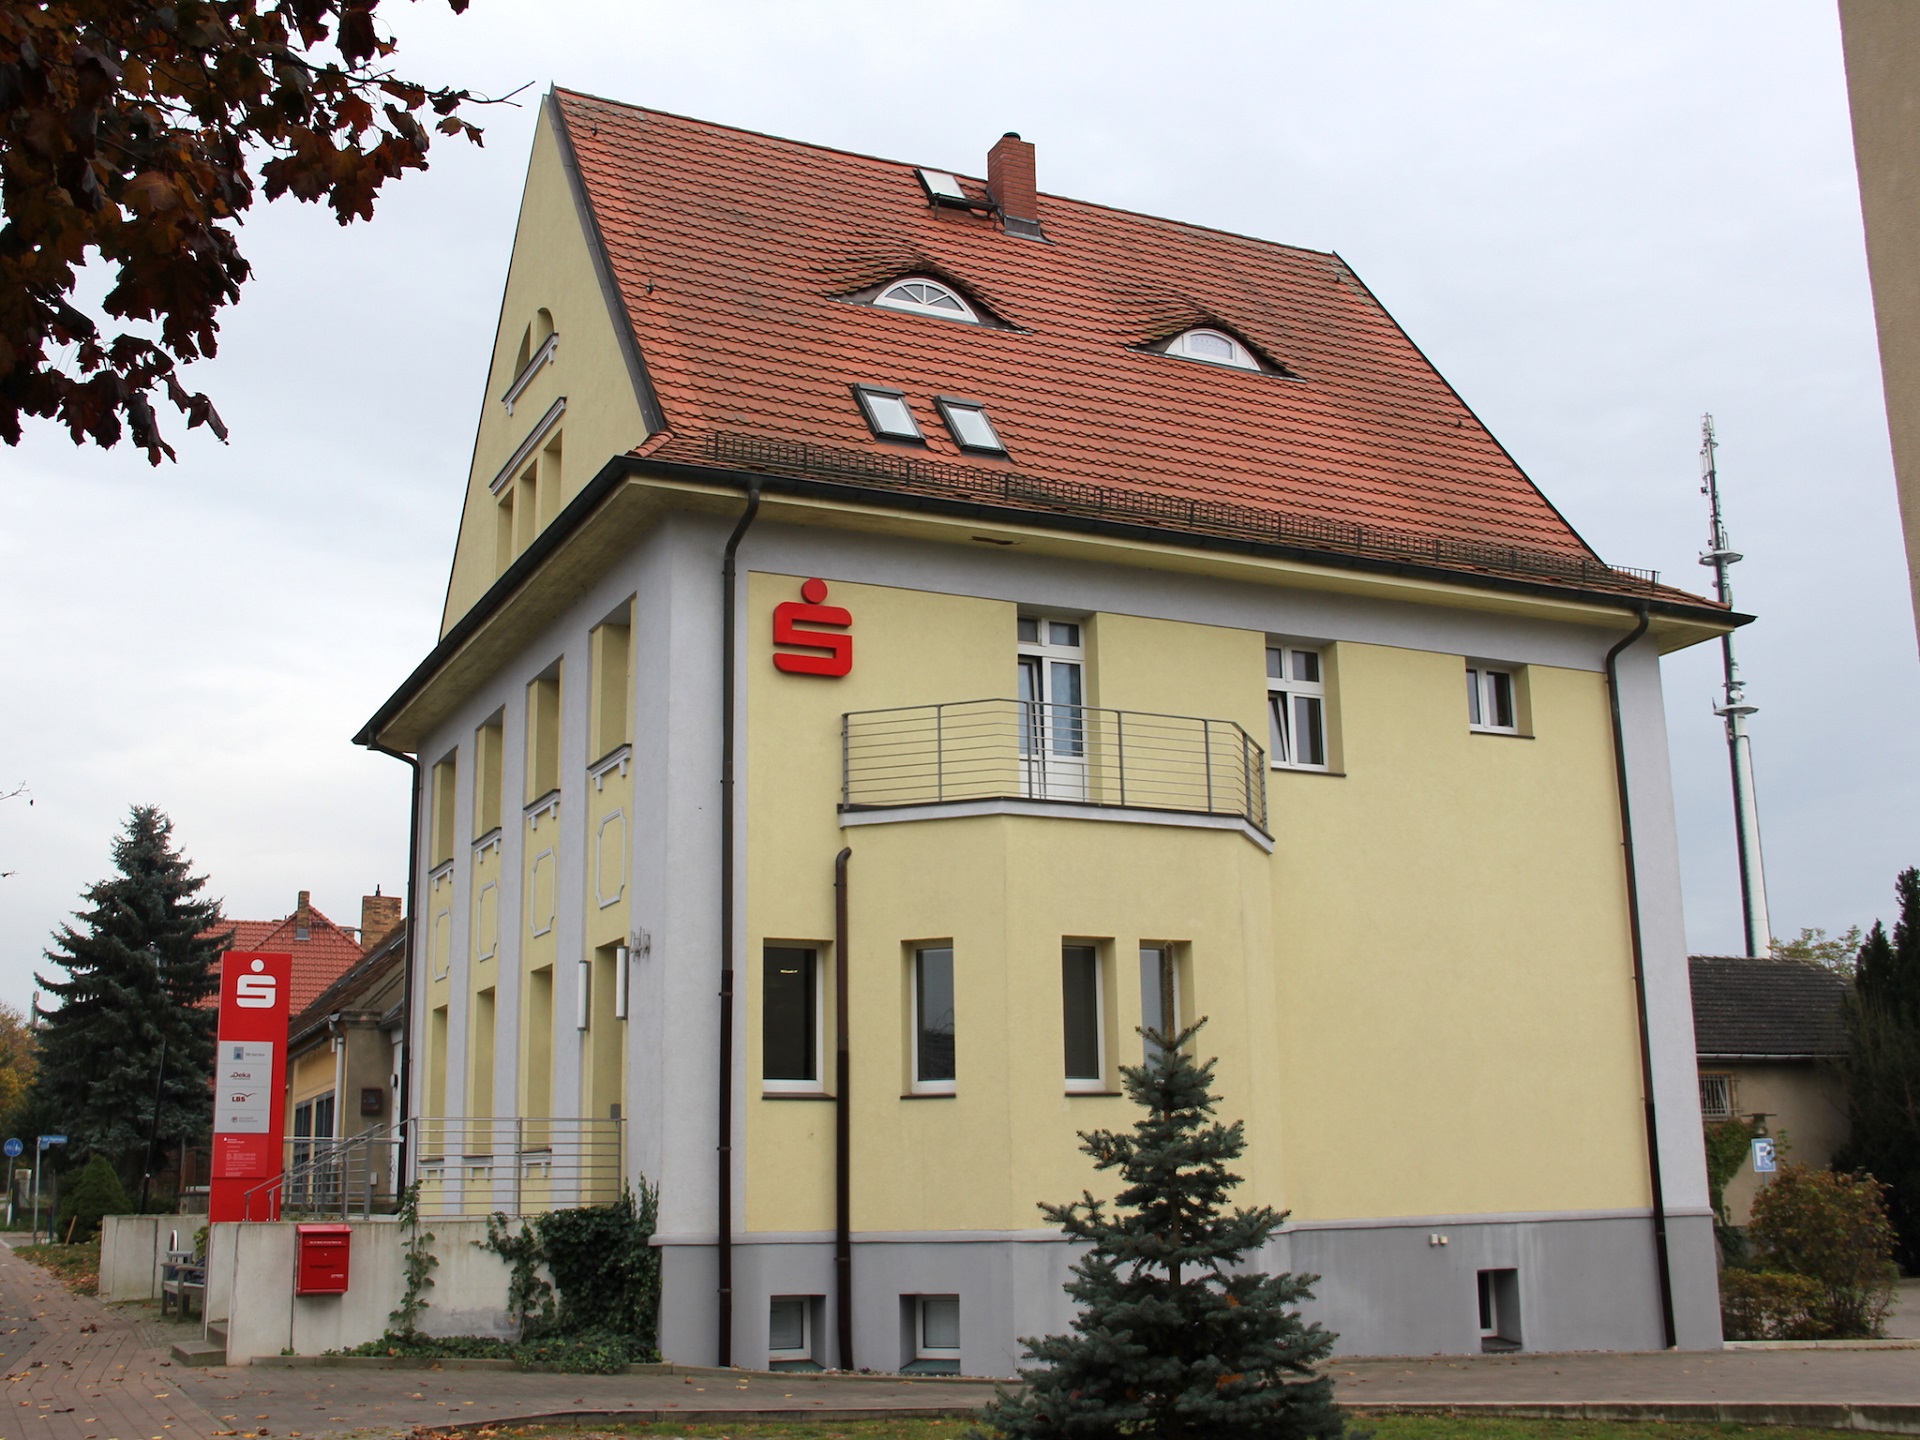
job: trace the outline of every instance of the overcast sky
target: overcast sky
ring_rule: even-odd
[[[992,139],[1012,128],[1037,144],[1041,189],[1342,253],[1578,529],[1609,559],[1705,588],[1696,454],[1700,413],[1716,414],[1739,603],[1760,618],[1743,635],[1775,933],[1889,918],[1893,874],[1919,858],[1915,728],[1920,688],[1880,390],[1835,12],[1824,2],[1542,4],[1538,1],[932,4],[476,0],[467,16],[392,2],[404,75],[496,93],[553,83],[781,135],[979,175]],[[319,210],[283,202],[256,211],[242,234],[256,277],[224,324],[220,357],[195,369],[233,430],[228,447],[174,427],[182,463],[151,471],[136,453],[80,450],[44,426],[0,458],[0,646],[10,677],[0,709],[0,790],[24,781],[35,800],[1,802],[0,999],[24,1005],[49,932],[109,868],[108,845],[132,802],[158,803],[231,917],[283,916],[302,887],[337,921],[357,924],[359,895],[405,883],[407,770],[348,739],[434,641],[535,113],[530,106],[487,112],[484,150],[442,141],[431,170],[393,186],[372,225],[339,229]],[[1712,713],[1718,654],[1705,646],[1666,662],[1690,938],[1698,952],[1737,951],[1741,936],[1724,739]]]

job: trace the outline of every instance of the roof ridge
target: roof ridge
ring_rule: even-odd
[[[836,156],[913,169],[935,168],[985,186],[985,177],[945,166],[930,166],[903,159],[809,141],[604,96],[554,85],[551,92],[646,115],[650,115]],[[1219,226],[1213,226],[1041,189],[1036,196],[1069,205],[1232,238],[1264,246],[1338,261],[1344,269],[1351,269],[1335,250],[1289,243]]]

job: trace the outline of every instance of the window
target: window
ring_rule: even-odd
[[[951,1361],[956,1372],[960,1355],[960,1330],[959,1299],[958,1295],[925,1295],[919,1297],[916,1309],[916,1336],[915,1359],[919,1361]]]
[[[1729,1120],[1735,1116],[1733,1085],[1732,1075],[1723,1073],[1701,1073],[1698,1077],[1699,1099],[1702,1119],[1710,1122]]]
[[[917,1094],[953,1094],[956,1076],[953,952],[950,945],[916,948],[913,958],[913,1092]]]
[[[813,1296],[771,1297],[769,1304],[769,1360],[777,1368],[813,1368]]]
[[[1177,959],[1174,947],[1168,944],[1142,944],[1139,951],[1140,963],[1142,1030],[1171,1038],[1180,1030],[1182,1011]],[[1144,1058],[1150,1064],[1161,1048],[1149,1038],[1144,1045]]]
[[[486,835],[501,827],[503,743],[503,712],[497,712],[475,730],[475,770],[474,825],[475,839]]]
[[[982,403],[936,396],[936,403],[957,445],[962,451],[1004,455],[1006,450]]]
[[[559,788],[561,681],[557,664],[545,675],[532,682],[527,688],[527,788],[526,801],[531,803]]]
[[[455,791],[457,760],[454,754],[434,765],[431,773],[430,808],[431,865],[436,867],[453,859],[455,845]]]
[[[1466,670],[1470,729],[1499,733],[1519,733],[1514,673],[1507,670],[1484,668],[1470,664]]]
[[[857,385],[853,387],[864,417],[873,433],[880,438],[924,442],[924,436],[902,391],[866,385]]]
[[[590,754],[596,763],[627,742],[630,681],[631,600],[590,633],[592,691],[590,706]]]
[[[886,287],[872,302],[880,307],[959,320],[978,324],[978,316],[962,297],[948,286],[926,278],[909,278]]]
[[[1250,370],[1260,370],[1260,363],[1241,342],[1218,330],[1201,328],[1188,331],[1174,338],[1166,347],[1166,353],[1214,364]]]
[[[1079,622],[1028,616],[1017,619],[1017,692],[1020,705],[1020,749],[1025,793],[1031,798],[1082,800],[1087,797],[1088,779],[1083,699],[1085,651]]]
[[[1090,944],[1065,944],[1062,948],[1062,991],[1064,1026],[1064,1072],[1067,1091],[1098,1092],[1105,1088],[1101,967],[1098,948]]]
[[[1270,725],[1270,761],[1275,767],[1327,769],[1323,659],[1320,650],[1280,646],[1267,648]]]
[[[818,951],[810,948],[768,945],[763,951],[762,1020],[763,1080],[768,1091],[813,1091],[819,1088],[820,1023]]]

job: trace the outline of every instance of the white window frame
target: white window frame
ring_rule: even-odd
[[[1699,1072],[1698,1077],[1700,1107],[1703,1121],[1725,1121],[1736,1117],[1734,1078],[1729,1072]],[[1710,1107],[1708,1102],[1710,1082],[1716,1082],[1724,1100],[1724,1106],[1717,1108]]]
[[[814,1039],[813,1052],[813,1077],[804,1080],[774,1079],[764,1076],[766,1056],[762,1055],[762,1092],[768,1094],[825,1094],[823,1073],[825,1043],[824,1010],[825,947],[815,943],[789,942],[766,940],[761,945],[761,1004],[764,1017],[766,980],[765,971],[767,950],[773,948],[808,951],[812,954]]]
[[[814,1360],[814,1328],[813,1321],[814,1297],[808,1296],[769,1296],[769,1362]],[[802,1319],[802,1343],[799,1349],[774,1348],[772,1334],[772,1306],[783,1303],[798,1304]]]
[[[1474,732],[1513,735],[1521,734],[1520,681],[1517,667],[1487,664],[1469,660],[1466,665],[1469,711],[1469,729]],[[1503,725],[1491,722],[1486,718],[1497,711],[1498,677],[1505,677],[1508,707],[1511,723]]]
[[[1242,342],[1224,331],[1210,327],[1196,327],[1177,336],[1168,344],[1166,353],[1202,363],[1257,372],[1263,367]],[[1193,348],[1192,342],[1197,337],[1205,337],[1223,342],[1230,348],[1231,357],[1200,353]]]
[[[979,317],[962,294],[951,285],[924,275],[910,275],[888,283],[871,302],[877,307],[979,325]],[[932,287],[952,299],[959,308],[959,312],[905,297],[894,297],[894,291],[910,283]]]
[[[1324,647],[1280,643],[1267,646],[1270,765],[1274,768],[1327,772],[1331,769],[1329,743],[1329,708],[1326,683],[1327,665]],[[1296,731],[1297,715],[1291,703],[1295,695],[1319,700],[1319,749],[1322,759],[1316,763],[1296,759],[1299,748]],[[1304,654],[1314,656],[1319,681],[1302,681],[1291,678],[1293,656]],[[1275,711],[1276,697],[1285,697],[1286,717],[1284,722]],[[1279,657],[1280,676],[1273,675],[1275,656]]]
[[[915,1296],[915,1360],[960,1360],[961,1347],[932,1347],[926,1341],[926,1315],[929,1301],[951,1301],[953,1305],[956,1333],[960,1328],[960,1298],[956,1293]]]
[[[954,1095],[957,1090],[957,1003],[958,977],[952,941],[919,943],[909,949],[910,1021],[910,1093],[918,1095]],[[922,1080],[920,1072],[920,1047],[922,1003],[920,958],[925,951],[948,951],[954,994],[954,1034],[956,1051],[954,1059],[955,1078]]]
[[[1092,1077],[1063,1076],[1066,1093],[1106,1093],[1108,1050],[1105,1018],[1106,1006],[1104,970],[1105,946],[1099,941],[1066,939],[1061,942],[1063,969],[1063,1012],[1065,999],[1064,988],[1064,960],[1067,949],[1083,949],[1091,952],[1093,959],[1093,1017],[1097,1073]],[[1063,1050],[1064,1046],[1064,1018],[1063,1014]]]
[[[957,448],[968,453],[1006,456],[1008,451],[995,426],[984,402],[940,395],[935,397],[936,406]],[[956,412],[969,412],[975,416],[991,438],[991,443],[982,443],[964,438],[962,427],[955,420]]]
[[[1024,613],[1017,615],[1016,642],[1016,693],[1024,704],[1019,719],[1019,746],[1024,790],[1027,798],[1078,801],[1087,799],[1089,786],[1088,748],[1090,716],[1085,621],[1080,617]],[[1055,695],[1055,666],[1071,666],[1076,676],[1078,699],[1064,700]],[[1077,640],[1072,644],[1052,639],[1052,626],[1072,626]],[[1036,624],[1038,639],[1019,639],[1019,625]],[[1027,680],[1031,694],[1020,693],[1020,681]]]

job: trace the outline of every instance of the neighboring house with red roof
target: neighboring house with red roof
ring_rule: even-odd
[[[1309,1309],[1352,1354],[1719,1344],[1659,656],[1722,635],[1746,617],[1595,554],[1339,257],[1040,192],[1033,144],[1005,135],[978,176],[840,152],[558,90],[545,100],[528,174],[437,645],[358,737],[422,762],[409,1093],[434,1136],[413,1158],[429,1207],[477,1214],[538,1168],[540,1204],[598,1193],[523,1148],[548,1122],[618,1131],[625,1177],[659,1185],[663,1353],[674,1362],[1012,1373],[1022,1336],[1062,1329],[1069,1252],[1035,1207],[1105,1186],[1076,1134],[1131,1121],[1119,1067],[1143,1058],[1138,1030],[1204,1018],[1224,1115],[1247,1126],[1241,1202],[1289,1209],[1289,1225],[1253,1262],[1324,1275]]]
[[[290,1014],[298,1014],[345,972],[360,962],[366,953],[361,936],[370,933],[375,943],[400,922],[400,898],[379,895],[363,897],[361,929],[340,926],[311,904],[309,891],[301,890],[293,912],[277,920],[229,920],[223,927],[233,932],[230,950],[285,953],[292,957],[289,1003]],[[210,968],[217,980],[209,1004],[218,1005],[219,962]]]

